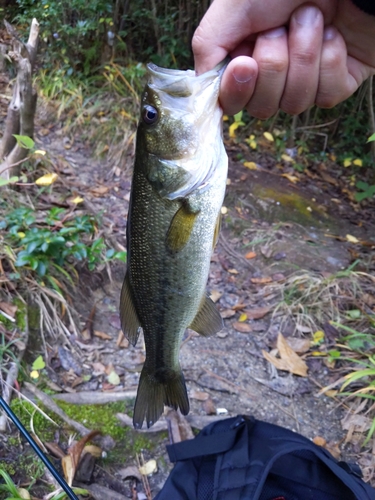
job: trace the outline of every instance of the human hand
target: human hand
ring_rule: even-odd
[[[264,119],[270,117],[280,109],[291,114],[301,113],[313,104],[327,108],[332,107],[352,95],[361,83],[375,72],[375,17],[362,12],[349,0],[316,0],[308,5],[301,0],[237,0],[233,2],[226,0],[215,0],[200,23],[193,38],[193,49],[197,74],[211,69],[229,54],[233,58],[223,74],[220,92],[220,101],[225,113],[233,115],[245,107],[252,116]]]

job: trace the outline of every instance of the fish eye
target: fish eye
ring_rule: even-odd
[[[143,120],[146,124],[151,125],[156,123],[159,117],[159,115],[158,110],[154,107],[150,105],[145,105],[143,108],[142,112],[142,116]]]

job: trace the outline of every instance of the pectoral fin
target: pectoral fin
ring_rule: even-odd
[[[223,321],[220,314],[212,300],[208,297],[204,297],[199,310],[196,316],[191,324],[189,328],[204,336],[209,336],[214,334],[220,331],[223,327]]]
[[[189,210],[188,206],[183,205],[179,209],[174,216],[171,222],[166,238],[166,244],[168,249],[173,252],[179,252],[186,245],[189,240],[194,224],[199,212],[193,212]]]
[[[124,334],[132,345],[136,345],[140,331],[140,322],[137,314],[135,308],[131,294],[129,278],[128,272],[125,277],[121,292],[120,303],[120,316],[122,328]]]

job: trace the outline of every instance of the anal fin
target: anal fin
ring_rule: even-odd
[[[209,297],[205,296],[203,299],[200,307],[197,314],[194,319],[189,328],[204,336],[209,336],[214,334],[220,331],[223,327],[223,321],[219,312],[216,307],[214,303]]]
[[[120,303],[120,316],[122,329],[124,334],[132,345],[135,345],[137,342],[141,327],[139,319],[132,299],[129,278],[129,274],[127,271],[123,284],[121,292]]]

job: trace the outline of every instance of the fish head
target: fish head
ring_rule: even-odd
[[[220,81],[224,66],[198,76],[191,70],[183,71],[160,68],[153,64],[148,64],[149,79],[141,99],[141,114],[137,132],[137,150],[143,159],[142,163],[148,180],[161,195],[171,199],[185,196],[206,180],[213,167],[214,159],[222,149],[222,112],[218,100]]]

